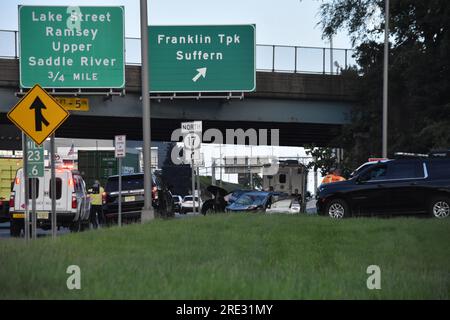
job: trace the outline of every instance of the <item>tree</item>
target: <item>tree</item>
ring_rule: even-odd
[[[239,174],[240,178],[238,176],[238,183],[245,189],[251,189],[253,185],[253,189],[262,189],[263,187],[263,179],[260,175],[256,173],[252,173],[252,178],[250,178],[250,174],[249,173],[245,173],[243,174]]]
[[[425,153],[433,149],[447,149],[450,145],[450,61],[450,1],[442,0],[426,1],[404,0],[390,0],[390,19],[389,94],[388,153],[390,157],[397,151]],[[382,83],[384,18],[384,0],[329,0],[320,6],[321,23],[324,37],[328,37],[343,28],[347,29],[356,47],[355,56],[359,70],[347,70],[347,76],[359,76],[359,103],[355,105],[351,113],[351,123],[343,128],[342,134],[332,143],[344,147],[344,163],[353,168],[365,161],[370,157],[379,156],[381,152]]]
[[[309,162],[307,166],[308,169],[312,169],[315,171],[320,171],[323,176],[329,173],[331,169],[337,166],[337,159],[334,153],[332,148],[322,147],[315,147],[314,145],[310,145],[305,147],[306,154],[313,157],[313,161]]]

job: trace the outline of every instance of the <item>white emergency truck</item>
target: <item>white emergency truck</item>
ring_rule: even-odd
[[[56,177],[56,203],[57,223],[58,227],[67,227],[74,232],[80,231],[89,226],[90,203],[90,199],[86,189],[85,182],[79,173],[69,168],[60,167],[55,169]],[[30,214],[30,222],[31,218],[32,201],[31,196],[31,181],[36,178],[36,202],[37,226],[45,230],[51,229],[51,208],[52,204],[51,193],[51,172],[49,168],[45,168],[44,173],[44,177],[29,178],[28,207]],[[25,183],[23,169],[21,168],[17,170],[10,198],[10,211],[11,223],[10,230],[11,236],[19,237],[24,228],[25,206]]]
[[[278,164],[279,168],[277,174],[273,175],[263,175],[263,189],[267,191],[283,192],[289,195],[294,195],[297,190],[297,194],[304,196],[307,189],[307,176],[308,172],[306,166],[300,163],[296,160],[280,160]]]

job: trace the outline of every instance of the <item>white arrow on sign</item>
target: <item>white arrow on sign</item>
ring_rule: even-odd
[[[204,78],[206,77],[206,73],[207,69],[208,68],[205,67],[197,69],[198,72],[197,75],[192,78],[192,81],[195,82],[202,76]]]

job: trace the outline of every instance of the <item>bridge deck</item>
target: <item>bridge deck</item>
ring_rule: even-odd
[[[245,94],[245,100],[206,99],[195,100],[193,99],[152,101],[152,135],[155,140],[170,140],[171,131],[180,127],[180,122],[192,120],[204,120],[204,129],[216,128],[224,132],[226,128],[231,129],[265,128],[270,129],[280,128],[280,145],[300,146],[309,143],[324,145],[328,143],[336,136],[342,125],[348,122],[348,114],[352,105],[356,99],[353,80],[342,76],[290,73],[257,72],[257,91]],[[68,121],[58,129],[57,136],[72,138],[86,138],[111,139],[116,134],[127,134],[129,139],[141,140],[142,134],[141,125],[140,80],[140,66],[126,66],[126,97],[114,97],[109,101],[100,96],[89,96],[89,102],[92,109],[88,112],[73,112]],[[10,143],[19,147],[18,140],[19,132],[13,128],[5,115],[18,100],[14,93],[19,89],[19,64],[17,59],[0,59],[0,127],[2,132],[11,132],[0,136],[0,148]]]

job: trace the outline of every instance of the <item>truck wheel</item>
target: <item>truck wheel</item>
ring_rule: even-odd
[[[432,197],[429,208],[429,213],[431,217],[435,217],[436,218],[441,219],[449,217],[450,213],[450,199],[446,197],[442,196],[437,197],[433,198]]]
[[[349,207],[345,201],[341,199],[333,199],[327,204],[325,212],[332,218],[335,219],[339,219],[346,218],[350,216],[350,212]]]
[[[22,224],[17,221],[13,220],[11,220],[10,225],[10,236],[13,237],[20,237],[22,228],[23,228]]]

